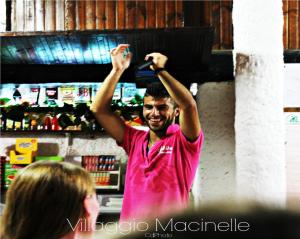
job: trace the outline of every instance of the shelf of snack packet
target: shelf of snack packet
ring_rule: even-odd
[[[37,156],[38,144],[38,140],[35,138],[17,138],[16,141],[15,149],[10,151],[8,156],[1,156],[1,190],[8,188],[13,180],[18,171],[35,161],[45,160],[64,161],[63,157],[57,156]],[[94,182],[96,190],[110,190],[119,191],[121,183],[121,164],[119,159],[117,159],[116,155],[85,155],[80,157],[80,162],[81,166],[87,170],[90,174]]]
[[[67,132],[102,131],[101,127],[97,122],[93,114],[90,110],[90,106],[95,99],[98,91],[102,83],[80,82],[61,83],[19,84],[2,84],[0,88],[0,130],[3,132],[15,132],[26,131],[33,132],[40,131],[48,133],[51,132],[63,131]],[[142,124],[141,115],[145,89],[137,88],[134,83],[118,83],[114,92],[111,107],[113,112],[119,115],[129,124],[135,125]]]
[[[80,104],[73,106],[65,104],[64,107],[31,107],[24,105],[17,105],[6,107],[1,107],[1,123],[0,128],[1,132],[12,132],[16,133],[27,132],[43,132],[47,133],[60,132],[103,132],[103,129],[96,120],[93,114],[89,109],[88,104]],[[112,106],[112,110],[123,118],[127,124],[134,126],[143,125],[141,114],[142,110],[142,106],[127,106],[114,104]]]

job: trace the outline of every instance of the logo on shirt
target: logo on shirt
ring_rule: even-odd
[[[171,154],[173,150],[173,147],[171,146],[164,145],[160,147],[159,154]]]

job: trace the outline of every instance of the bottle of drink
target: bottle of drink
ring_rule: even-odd
[[[33,130],[37,130],[37,120],[33,119],[31,120],[30,129]]]
[[[59,130],[58,120],[56,115],[54,115],[51,121],[51,130],[55,131]]]
[[[22,122],[20,121],[14,121],[14,130],[21,130],[21,126]]]
[[[22,129],[25,130],[30,130],[30,122],[29,113],[25,113],[24,116],[23,120],[22,121]]]
[[[51,130],[52,129],[52,125],[51,118],[49,114],[48,114],[45,116],[43,128],[45,130]]]
[[[6,124],[6,129],[9,130],[13,130],[14,128],[14,121],[8,118],[7,117]]]
[[[6,117],[3,113],[3,115],[1,115],[1,126],[0,124],[1,130],[0,128],[1,131],[5,131],[6,129]]]

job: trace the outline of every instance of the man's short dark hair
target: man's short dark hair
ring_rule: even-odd
[[[170,98],[174,106],[174,108],[177,108],[178,106],[172,97],[170,96],[168,92],[164,86],[161,82],[155,82],[147,85],[146,91],[144,95],[144,97],[149,96],[151,96],[155,98],[155,99],[162,98]]]
[[[147,85],[147,88],[144,96],[151,96],[155,98],[171,98],[168,92],[164,86],[161,82],[155,82]]]

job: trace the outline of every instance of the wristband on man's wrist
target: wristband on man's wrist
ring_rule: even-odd
[[[156,68],[158,69],[154,69],[156,70],[154,71],[156,75],[160,73],[162,71],[167,70],[164,68]]]

